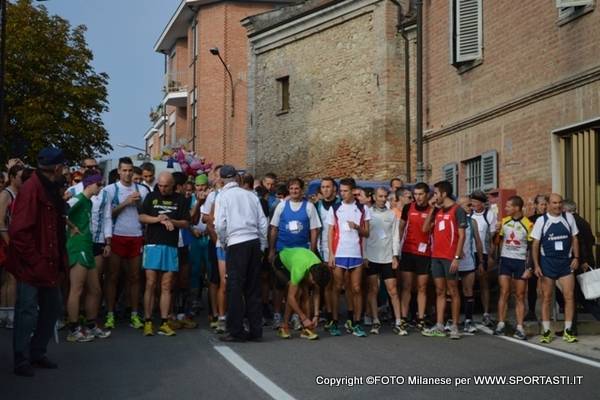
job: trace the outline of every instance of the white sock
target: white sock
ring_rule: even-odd
[[[437,328],[440,330],[444,330],[444,325],[440,323],[437,323],[436,325],[436,329]]]
[[[380,324],[380,320],[377,318],[373,320],[373,324]]]
[[[524,330],[522,325],[517,325],[517,328],[515,328],[519,331],[523,332]]]
[[[542,321],[542,324],[544,332],[549,331],[550,329],[550,321]]]
[[[499,323],[498,321],[497,328],[498,329],[503,329],[505,326],[505,322],[501,321]]]
[[[139,315],[138,314],[138,312],[136,311],[132,311],[131,313],[131,317]]]
[[[565,324],[565,330],[570,330],[572,326],[572,321],[565,321],[564,326]]]
[[[224,316],[219,316],[218,319],[220,321],[225,321],[226,319],[226,317]]]
[[[185,315],[186,314],[180,313],[178,314],[177,315],[177,320],[181,320],[180,321],[184,319],[185,319]]]
[[[281,319],[281,314],[279,313],[274,313],[274,319]]]
[[[402,320],[400,319],[396,319],[395,322],[396,326],[399,326],[400,325]]]

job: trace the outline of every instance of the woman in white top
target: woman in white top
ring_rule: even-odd
[[[408,333],[400,327],[401,312],[399,297],[397,291],[396,271],[398,267],[398,259],[400,238],[399,237],[399,221],[394,212],[386,206],[388,190],[381,187],[375,191],[375,202],[371,210],[370,234],[366,241],[366,258],[368,263],[367,272],[368,286],[367,307],[373,319],[371,334],[378,334],[381,326],[378,316],[377,298],[380,276],[383,278],[393,309],[396,320],[393,329],[394,333],[404,336]]]

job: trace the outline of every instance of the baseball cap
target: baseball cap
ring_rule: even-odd
[[[38,165],[43,167],[46,166],[54,166],[64,164],[65,160],[64,155],[62,150],[56,147],[46,147],[39,151],[37,158]]]
[[[208,184],[208,179],[207,175],[203,174],[196,176],[195,180],[195,184],[198,185]]]
[[[220,177],[224,179],[231,178],[235,177],[237,174],[237,170],[231,165],[223,165],[220,169],[219,174],[220,172]]]

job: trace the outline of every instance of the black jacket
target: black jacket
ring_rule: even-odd
[[[579,232],[578,236],[579,242],[579,254],[580,258],[579,261],[581,264],[586,263],[591,266],[595,266],[594,250],[595,244],[595,237],[592,231],[590,224],[578,214],[574,213],[573,215]]]

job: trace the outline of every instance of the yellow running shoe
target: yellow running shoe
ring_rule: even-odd
[[[311,340],[315,340],[319,338],[318,334],[307,328],[304,328],[301,333],[300,337],[306,339]]]
[[[571,329],[565,329],[562,337],[565,342],[570,343],[574,343],[578,341],[577,337],[574,335]]]
[[[144,323],[143,332],[144,336],[154,336],[153,327],[153,325],[151,321],[147,321]]]
[[[163,323],[159,328],[158,333],[159,335],[168,336],[174,336],[177,334],[176,333],[171,327],[169,323]]]
[[[181,324],[183,329],[194,329],[198,327],[198,323],[193,320],[192,318],[187,317],[179,321]]]
[[[181,322],[175,319],[169,319],[169,321],[167,322],[169,326],[172,330],[177,330],[182,329],[183,326]]]
[[[142,320],[138,314],[134,314],[132,313],[130,320],[130,327],[134,328],[135,329],[140,329],[144,327]]]
[[[280,327],[277,334],[278,336],[279,337],[283,339],[290,339],[291,337],[290,333],[289,332],[289,328],[284,327]]]

